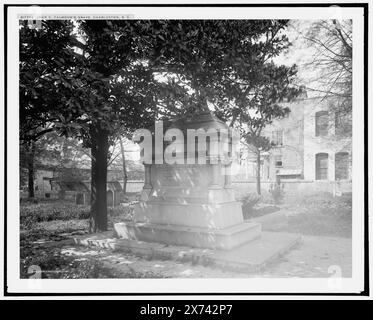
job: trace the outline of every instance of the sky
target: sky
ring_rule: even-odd
[[[298,80],[299,84],[302,84],[312,88],[317,88],[319,85],[312,80],[316,77],[318,71],[308,65],[312,60],[313,55],[315,54],[315,50],[308,44],[302,35],[308,30],[315,21],[305,20],[291,20],[285,32],[289,39],[292,45],[286,53],[282,54],[274,59],[274,63],[281,64],[288,66],[295,64],[298,66]],[[308,98],[319,94],[315,92],[309,91],[307,92]]]

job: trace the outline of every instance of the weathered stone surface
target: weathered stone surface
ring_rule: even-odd
[[[149,258],[171,260],[189,262],[196,264],[214,266],[223,269],[250,272],[262,269],[277,258],[285,253],[301,241],[301,237],[296,234],[273,232],[262,232],[260,237],[254,240],[230,250],[205,249],[201,248],[193,248],[182,246],[165,245],[141,241],[113,238],[113,233],[104,235],[110,238],[104,238],[104,236],[96,237],[89,235],[74,238],[75,243],[80,245],[98,247],[108,247],[120,252],[129,253],[142,257]]]
[[[194,159],[196,164],[161,164],[154,162],[145,164],[145,182],[141,199],[134,209],[134,217],[132,222],[114,224],[114,228],[118,237],[123,239],[192,247],[225,250],[230,250],[248,243],[261,236],[261,225],[257,223],[246,223],[243,218],[241,203],[235,200],[234,191],[231,186],[230,171],[230,164],[222,158],[216,159],[211,156],[210,149],[204,154],[208,160],[205,164],[200,164],[198,159]],[[186,133],[187,129],[229,129],[226,125],[208,112],[192,118],[180,119],[171,123],[170,128],[177,128]],[[155,148],[153,155],[153,160],[159,156],[160,148]],[[190,160],[190,153],[184,147],[184,159]],[[217,134],[209,141],[210,146],[216,142]],[[194,138],[189,143],[196,143]],[[192,153],[192,157],[199,155]],[[223,137],[223,132],[218,133]]]
[[[222,229],[212,229],[197,227],[190,227],[170,225],[165,225],[142,223],[118,223],[114,225],[115,230],[118,237],[124,239],[131,239],[150,242],[156,242],[174,245],[218,249],[230,249],[252,240],[260,236],[261,230],[260,224],[252,223],[244,223]]]
[[[254,239],[260,236],[260,225],[244,223],[242,212],[241,203],[235,200],[234,192],[230,185],[229,169],[230,165],[219,158],[216,162],[208,149],[205,157],[208,161],[204,164],[199,164],[199,159],[195,158],[195,164],[164,164],[154,163],[145,165],[145,184],[139,203],[135,205],[133,222],[119,223],[114,226],[118,236],[124,239],[133,239],[150,242],[181,245],[193,247],[229,249]],[[180,119],[171,123],[170,128],[177,128],[186,133],[186,129],[229,129],[226,125],[211,114],[207,112],[192,118]],[[218,141],[218,135],[210,136],[209,146]],[[190,160],[190,154],[185,147],[184,152],[185,159]],[[159,156],[160,149],[155,147],[153,157]],[[199,155],[192,153],[192,157]],[[190,142],[195,143],[195,138]]]
[[[164,201],[165,202],[159,202],[149,201],[147,202],[142,202],[136,206],[134,220],[134,222],[143,223],[180,226],[193,227],[203,227],[207,229],[221,229],[243,223],[241,204],[237,202],[232,202],[220,204],[208,203],[203,204],[195,203],[180,203]]]

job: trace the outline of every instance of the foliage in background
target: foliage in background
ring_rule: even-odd
[[[257,194],[261,195],[260,177],[261,153],[272,149],[272,142],[266,137],[262,136],[263,129],[277,119],[283,118],[290,112],[289,108],[283,106],[281,102],[291,102],[304,92],[303,88],[296,85],[297,66],[275,65],[274,59],[289,48],[290,42],[284,31],[288,23],[286,20],[264,21],[259,27],[263,28],[262,38],[254,38],[254,51],[244,53],[250,56],[243,56],[238,70],[231,82],[230,90],[231,94],[220,100],[216,105],[218,114],[230,121],[231,125],[240,130],[243,142],[249,152],[256,155],[256,166]]]
[[[269,191],[270,195],[271,194],[274,204],[280,204],[282,201],[284,197],[284,193],[283,186],[279,183],[273,183],[275,184],[271,184]]]
[[[130,135],[133,130],[144,126],[154,120],[179,115],[191,115],[202,110],[208,110],[211,103],[220,114],[234,122],[248,124],[249,109],[260,110],[267,122],[277,114],[273,104],[288,97],[295,92],[290,81],[296,71],[295,67],[275,66],[271,59],[288,47],[288,37],[279,33],[288,22],[284,20],[110,20],[90,20],[71,22],[42,21],[42,30],[30,30],[24,21],[21,30],[21,44],[26,52],[33,47],[31,54],[20,60],[26,64],[32,61],[32,52],[37,52],[43,58],[42,50],[54,43],[59,50],[55,58],[51,57],[51,69],[41,68],[36,75],[23,73],[31,78],[29,87],[32,93],[42,80],[40,91],[45,87],[49,93],[56,93],[37,103],[30,103],[27,99],[21,100],[22,108],[29,111],[31,121],[37,117],[62,134],[71,135],[83,140],[85,146],[91,148],[92,168],[91,231],[103,231],[107,229],[107,210],[106,187],[109,149],[118,134]],[[62,36],[56,38],[52,30]],[[21,76],[21,84],[27,79]],[[40,58],[43,67],[46,62]]]
[[[240,201],[242,204],[242,210],[244,218],[246,219],[252,216],[253,216],[253,210],[256,205],[260,202],[261,198],[260,196],[254,193],[249,193],[249,194],[240,199]]]
[[[28,202],[30,201],[21,202],[20,211],[20,221],[21,229],[24,229],[28,230],[36,227],[37,223],[57,220],[62,221],[81,219],[81,220],[90,218],[90,207],[85,205],[77,205],[72,202],[56,200],[57,201],[46,201],[38,203]],[[108,211],[110,221],[114,220],[116,221],[131,220],[133,211],[133,207],[131,204],[127,206],[118,206],[113,208],[109,208]]]
[[[307,89],[322,94],[324,98],[333,97],[338,101],[338,106],[332,111],[337,111],[343,114],[351,114],[352,110],[352,47],[353,43],[352,26],[352,20],[348,19],[330,19],[328,20],[318,20],[313,22],[304,30],[299,22],[293,23],[293,27],[305,40],[306,45],[308,45],[312,54],[312,59],[302,67],[311,69],[309,83]]]

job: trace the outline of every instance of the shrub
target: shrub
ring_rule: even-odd
[[[30,229],[35,223],[40,222],[55,220],[87,219],[89,218],[90,214],[90,206],[79,206],[73,203],[65,202],[53,202],[49,203],[45,202],[36,204],[32,203],[21,203],[20,212],[20,222],[24,229]]]
[[[284,193],[283,189],[279,183],[276,183],[271,185],[269,192],[271,195],[274,203],[276,204],[280,204],[282,201],[284,197]]]
[[[255,193],[249,193],[248,195],[244,196],[241,200],[242,205],[242,209],[244,217],[245,218],[250,217],[248,216],[252,215],[253,207],[260,201],[261,197]]]
[[[39,199],[37,198],[27,198],[21,197],[20,200],[21,203],[31,203],[35,204],[39,203]]]
[[[77,219],[81,220],[90,218],[90,205],[77,205],[74,203],[59,200],[61,201],[42,202],[40,203],[22,202],[20,208],[20,220],[22,229],[29,230],[35,227],[36,223],[58,220],[66,221],[69,220]],[[133,202],[110,208],[108,208],[108,216],[114,223],[117,222],[128,221],[132,220],[134,203]]]
[[[352,209],[352,197],[351,193],[343,195],[339,197],[335,197],[330,193],[323,192],[325,193],[316,193],[312,195],[306,196],[301,199],[298,206],[305,208],[310,212],[316,212],[321,213],[327,215],[333,215],[338,216],[342,218],[346,218],[351,219]]]
[[[330,193],[323,192],[323,193],[319,192],[321,193],[316,193],[302,198],[302,200],[301,204],[304,205],[310,206],[316,205],[324,207],[335,206],[338,208],[348,207],[351,208],[352,206],[352,197],[351,193],[349,194],[345,194],[339,197],[335,197]]]
[[[127,204],[122,204],[119,206],[113,208],[109,208],[108,211],[108,215],[111,221],[114,223],[126,221],[131,221],[133,216],[134,206],[133,204],[129,203]]]

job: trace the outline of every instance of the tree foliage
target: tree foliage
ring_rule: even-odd
[[[262,135],[263,129],[268,125],[272,123],[274,119],[282,118],[290,112],[289,108],[283,106],[284,102],[292,101],[304,91],[303,87],[299,87],[296,82],[297,69],[296,65],[289,66],[279,65],[275,64],[274,59],[290,47],[289,38],[283,33],[288,21],[267,21],[263,24],[263,28],[261,37],[257,38],[254,47],[256,51],[251,50],[250,53],[256,52],[251,58],[245,57],[237,71],[233,68],[235,76],[230,78],[229,94],[220,99],[216,105],[217,112],[222,117],[230,121],[231,125],[239,129],[244,143],[252,153],[256,154],[257,170],[257,191],[260,195],[260,170],[261,152],[270,150],[272,146],[270,139]]]
[[[295,24],[295,28],[301,35],[306,40],[306,44],[312,53],[311,60],[304,66],[318,71],[311,77],[311,84],[307,89],[321,94],[325,98],[332,97],[338,102],[337,106],[338,112],[342,112],[346,114],[350,114],[352,110],[352,40],[352,20],[343,20],[332,19],[328,20],[318,20],[311,23],[304,32],[299,24]]]
[[[41,30],[30,27],[26,21],[21,21],[20,26],[20,84],[19,88],[20,102],[20,138],[23,143],[32,140],[36,140],[45,133],[52,130],[50,126],[53,122],[59,121],[61,117],[61,109],[65,107],[66,97],[70,97],[71,93],[67,80],[72,77],[71,72],[71,68],[75,62],[72,53],[73,49],[69,46],[73,25],[70,21],[56,20],[43,21]]]
[[[234,122],[259,128],[281,113],[276,107],[278,102],[290,97],[294,92],[290,81],[295,73],[295,68],[277,67],[270,60],[289,45],[287,37],[281,33],[287,21],[279,20],[84,20],[84,21],[52,23],[46,20],[41,31],[30,31],[36,39],[41,35],[52,38],[50,42],[46,41],[50,48],[57,41],[55,57],[50,57],[52,69],[47,71],[48,77],[43,76],[44,70],[37,70],[36,76],[32,71],[30,90],[36,90],[40,81],[48,81],[40,85],[40,90],[52,93],[46,100],[38,95],[38,103],[21,102],[25,106],[29,106],[32,119],[41,116],[44,121],[63,134],[75,136],[83,140],[86,146],[91,148],[92,162],[92,214],[95,230],[106,230],[106,173],[110,146],[115,141],[116,135],[129,134],[135,129],[146,126],[153,120],[183,114],[192,115],[200,110],[214,106],[218,114]],[[250,110],[257,110],[261,115],[261,121],[250,116]],[[36,47],[40,50],[46,46],[37,42]],[[55,39],[54,33],[61,34],[61,39]],[[28,63],[30,57],[23,59]]]

